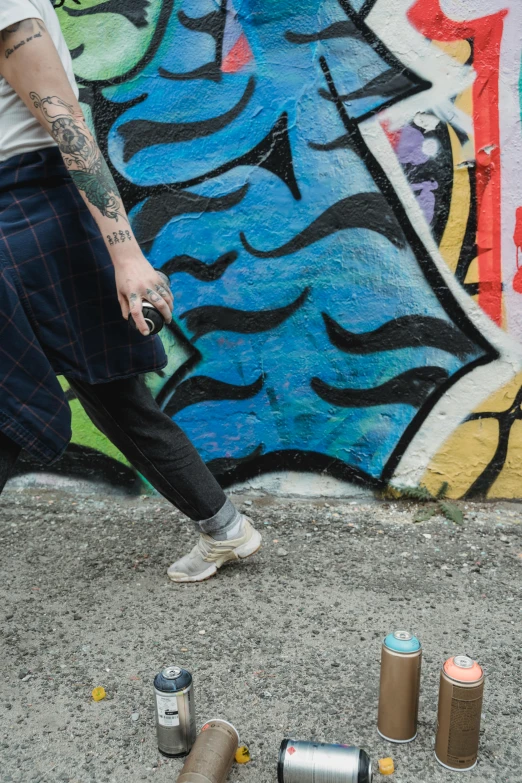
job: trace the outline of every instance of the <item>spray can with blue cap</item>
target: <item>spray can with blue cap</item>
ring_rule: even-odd
[[[422,651],[420,641],[408,631],[401,630],[388,634],[382,644],[378,723],[378,732],[384,739],[396,743],[406,743],[414,740],[417,734],[417,727]]]

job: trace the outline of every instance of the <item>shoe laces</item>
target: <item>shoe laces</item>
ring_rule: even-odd
[[[206,559],[216,544],[220,543],[205,535],[200,535],[197,545],[197,547],[203,559]]]

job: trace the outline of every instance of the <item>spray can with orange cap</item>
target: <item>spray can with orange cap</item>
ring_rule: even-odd
[[[440,764],[451,770],[471,770],[477,762],[484,682],[484,673],[482,667],[468,656],[458,655],[447,660],[441,669],[435,754]]]

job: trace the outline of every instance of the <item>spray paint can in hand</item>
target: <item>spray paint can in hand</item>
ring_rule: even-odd
[[[408,631],[397,631],[386,636],[382,645],[378,723],[378,732],[384,739],[397,743],[411,742],[417,736],[417,725],[422,651],[420,641]]]
[[[190,752],[196,737],[194,698],[192,675],[187,670],[173,666],[166,668],[155,677],[154,686],[156,705],[156,721],[158,748],[163,755],[170,756],[183,756]]]
[[[302,741],[297,741],[286,739],[281,743],[278,766],[278,783],[372,783],[373,777],[371,761],[365,751],[351,746]]]
[[[224,783],[231,768],[239,743],[239,736],[237,730],[227,721],[215,719],[207,722],[202,728],[178,778],[176,783]]]
[[[152,335],[158,334],[162,329],[165,323],[164,319],[159,310],[146,300],[142,300],[142,313],[149,330],[149,334]],[[156,271],[159,277],[163,280],[164,288],[170,289],[170,281],[167,275],[159,270]],[[132,315],[129,315],[129,322],[137,329],[136,324]]]
[[[147,300],[142,300],[142,313],[148,328],[149,328],[149,334],[154,335],[159,333],[163,327],[165,322],[160,312],[151,304]],[[129,322],[137,329],[136,324],[132,315],[129,315]]]
[[[477,762],[484,683],[484,672],[479,664],[467,656],[461,655],[447,660],[442,667],[440,681],[437,730],[435,752],[437,760],[445,767],[452,770],[471,770]]]

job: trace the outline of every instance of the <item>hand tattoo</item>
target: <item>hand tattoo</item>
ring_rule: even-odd
[[[168,276],[163,272],[159,270],[156,271],[158,275],[162,280],[164,284],[167,288],[170,288],[170,280]]]
[[[108,167],[81,114],[75,113],[73,107],[56,96],[41,97],[35,92],[31,92],[30,97],[35,107],[41,111],[50,126],[50,131],[64,157],[64,161],[74,182],[79,190],[85,193],[86,200],[94,206],[106,217],[117,221],[120,217],[125,220],[120,194]]]
[[[132,308],[136,303],[138,299],[138,297],[137,293],[131,293],[129,297],[129,301]]]
[[[158,302],[163,298],[156,293],[151,289],[149,287],[147,290],[148,300],[151,304],[157,302]]]
[[[168,296],[168,292],[163,285],[157,284],[155,287],[155,289],[161,297],[166,298],[164,297]]]

